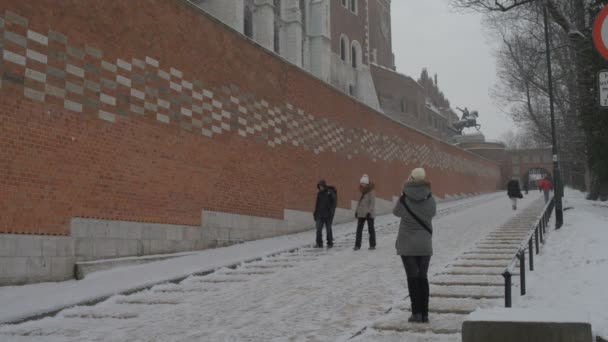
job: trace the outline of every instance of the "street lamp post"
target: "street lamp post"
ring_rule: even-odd
[[[556,229],[560,229],[563,224],[562,194],[562,188],[559,164],[556,136],[553,92],[552,77],[551,58],[550,43],[547,7],[546,2],[543,6],[546,53],[547,66],[548,70],[548,87],[550,107],[551,126],[552,136],[552,153],[553,167],[554,189],[556,220]]]

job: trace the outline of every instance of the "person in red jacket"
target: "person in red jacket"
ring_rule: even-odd
[[[546,204],[549,200],[549,192],[552,190],[553,186],[550,180],[546,177],[544,179],[540,180],[539,184],[539,188],[543,191],[545,202]]]

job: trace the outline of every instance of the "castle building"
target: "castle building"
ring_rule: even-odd
[[[195,4],[231,27],[267,49],[274,52],[291,63],[300,67],[345,93],[396,120],[442,140],[449,141],[454,134],[451,125],[456,115],[450,108],[437,108],[428,97],[423,87],[410,77],[397,72],[392,47],[391,12],[391,0],[190,0]]]

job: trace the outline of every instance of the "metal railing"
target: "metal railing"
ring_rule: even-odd
[[[534,228],[529,232],[527,236],[522,242],[516,254],[511,261],[502,274],[505,280],[505,307],[509,308],[512,304],[512,293],[511,289],[512,285],[511,279],[518,261],[519,263],[520,290],[522,296],[526,294],[526,260],[525,256],[526,250],[528,250],[529,262],[529,270],[534,271],[534,254],[538,254],[540,251],[540,245],[544,242],[547,228],[552,213],[555,206],[555,198],[553,197],[545,207],[541,216]]]

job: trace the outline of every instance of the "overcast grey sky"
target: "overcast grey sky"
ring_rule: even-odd
[[[479,122],[482,126],[481,130],[488,139],[496,139],[502,133],[511,129],[515,130],[513,122],[503,113],[498,108],[490,96],[490,91],[496,82],[496,73],[495,60],[492,54],[493,49],[488,41],[481,23],[481,15],[473,13],[462,13],[454,12],[449,8],[448,0],[392,0],[393,47],[397,71],[418,79],[422,68],[426,67],[431,75],[438,74],[438,85],[449,100],[453,108],[458,107],[478,110],[480,114]]]

